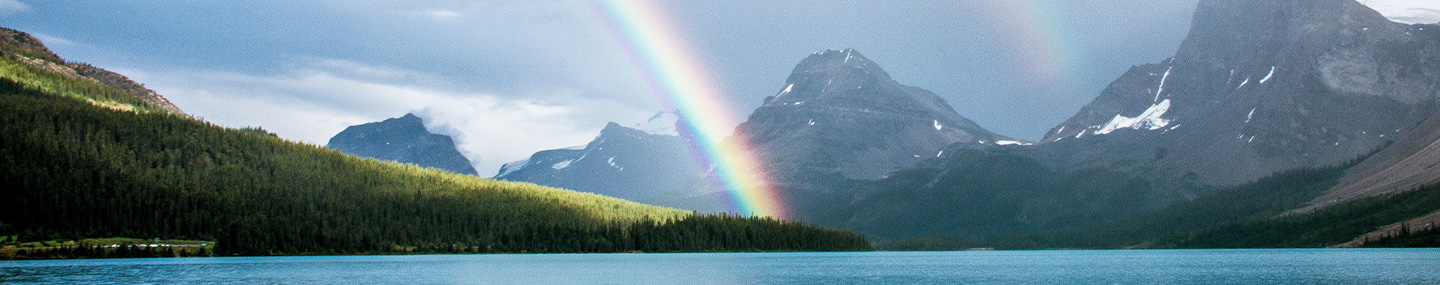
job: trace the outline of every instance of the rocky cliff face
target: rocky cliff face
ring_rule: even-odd
[[[691,156],[686,142],[678,136],[671,134],[654,134],[613,123],[607,125],[594,140],[582,147],[541,151],[532,155],[529,159],[505,164],[495,179],[526,182],[547,186],[593,193],[635,201],[646,199],[666,192],[678,190],[699,177],[702,168]],[[673,118],[668,129],[663,127],[650,129],[673,133]],[[649,126],[660,126],[664,124],[642,124],[636,127]]]
[[[1231,184],[1244,182],[1285,169],[1338,164],[1374,150],[1406,132],[1433,113],[1440,90],[1440,26],[1394,24],[1376,12],[1352,0],[1291,0],[1273,1],[1201,0],[1193,19],[1192,30],[1173,58],[1154,64],[1136,66],[1108,86],[1102,94],[1073,117],[1052,129],[1043,140],[1042,157],[1061,168],[1105,167],[1166,170],[1168,176],[1190,175],[1208,184]]]
[[[411,113],[399,118],[393,118],[382,121],[353,126],[349,127],[329,140],[327,147],[352,155],[414,164],[424,167],[431,167],[443,169],[462,174],[478,175],[469,160],[458,152],[451,137],[432,133],[425,129],[422,119]]]
[[[882,178],[894,170],[912,166],[925,159],[937,157],[943,147],[955,143],[968,145],[1029,144],[1022,141],[992,133],[958,114],[938,96],[923,89],[902,85],[894,80],[876,64],[853,49],[818,51],[799,63],[778,93],[766,99],[765,104],[750,115],[747,121],[738,126],[730,144],[742,138],[766,160],[772,172],[825,174],[838,172],[847,178],[865,180]]]
[[[111,87],[133,95],[150,104],[161,108],[173,114],[185,115],[182,110],[159,94],[131,80],[123,75],[82,63],[67,62],[56,55],[45,47],[41,41],[26,33],[5,28],[0,28],[0,48],[0,55],[16,57],[27,64],[74,78],[80,78]]]

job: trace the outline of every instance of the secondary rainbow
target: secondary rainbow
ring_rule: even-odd
[[[678,114],[682,122],[690,129],[704,158],[712,164],[717,186],[723,186],[731,197],[732,211],[743,215],[785,218],[786,213],[782,203],[768,181],[763,161],[741,140],[722,142],[739,122],[731,118],[732,112],[702,60],[689,45],[684,34],[676,30],[677,26],[666,17],[667,10],[647,1],[609,0],[590,1],[590,8],[597,13],[610,30],[620,41],[633,62],[642,69],[649,84],[664,105]]]
[[[1085,69],[1087,62],[1075,40],[1071,37],[1074,33],[1070,32],[1062,20],[1060,11],[1064,9],[1063,2],[1047,1],[981,1],[986,7],[986,14],[997,23],[1005,36],[1000,38],[1018,53],[1018,58],[1022,60],[1028,72],[1039,82],[1054,86],[1067,88],[1081,82],[1090,82],[1094,80],[1085,72],[1078,72]]]

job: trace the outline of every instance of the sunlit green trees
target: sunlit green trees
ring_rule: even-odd
[[[6,58],[0,64],[0,134],[0,211],[1,235],[15,234],[34,240],[124,236],[216,240],[221,254],[353,253],[403,251],[434,252],[566,252],[782,250],[868,250],[866,239],[853,233],[767,219],[724,216],[696,216],[680,210],[643,205],[609,197],[520,183],[490,180],[397,163],[357,158],[340,152],[244,130],[230,129],[163,112],[115,110],[84,101],[96,98],[145,106],[115,90],[62,87],[89,86],[75,79],[35,70]]]

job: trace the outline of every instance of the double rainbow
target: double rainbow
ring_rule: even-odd
[[[1087,61],[1082,53],[1083,49],[1072,36],[1073,32],[1068,30],[1061,14],[1065,2],[1049,1],[1004,1],[981,1],[986,14],[997,20],[998,28],[1006,36],[1001,39],[1014,51],[1018,53],[1017,57],[1022,59],[1027,72],[1039,83],[1060,87],[1067,87],[1075,85],[1079,82],[1093,82],[1095,78],[1090,78],[1086,69]]]
[[[713,166],[713,177],[719,178],[711,183],[725,188],[731,199],[731,211],[743,215],[786,218],[785,207],[768,181],[765,165],[742,139],[727,143],[722,141],[738,123],[730,117],[732,113],[720,90],[701,59],[690,47],[684,36],[666,16],[667,11],[647,1],[598,0],[590,3],[591,9],[599,14],[613,35],[617,36],[636,65],[643,69],[651,87],[666,107],[675,111],[686,126],[697,144],[697,149]]]

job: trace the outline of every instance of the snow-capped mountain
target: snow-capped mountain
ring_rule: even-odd
[[[525,160],[505,164],[494,178],[503,180],[527,182],[548,186],[587,192],[636,201],[648,198],[664,192],[680,189],[701,175],[701,167],[691,156],[686,142],[674,133],[675,117],[661,112],[645,123],[634,125],[656,133],[652,133],[610,122],[594,140],[584,146],[571,148],[540,151]]]
[[[1192,30],[1174,57],[1155,64],[1137,65],[1109,85],[1094,101],[1044,136],[1044,157],[1063,168],[1095,166],[1178,170],[1171,175],[1193,174],[1205,183],[1228,184],[1244,182],[1285,169],[1336,164],[1371,152],[1408,131],[1433,112],[1440,87],[1440,26],[1399,24],[1352,0],[1297,0],[1271,1],[1201,0],[1192,21]]]
[[[878,65],[852,49],[818,51],[800,62],[778,92],[750,115],[747,121],[736,128],[736,136],[730,138],[732,144],[740,137],[765,159],[772,171],[781,173],[839,174],[852,179],[878,179],[897,169],[912,166],[925,159],[937,157],[942,148],[953,143],[972,145],[1024,144],[1028,142],[991,133],[955,112],[944,100],[924,89],[902,85],[894,80]]]
[[[434,167],[462,174],[477,175],[477,171],[473,167],[468,159],[458,152],[450,136],[431,133],[425,128],[423,120],[413,114],[406,114],[405,116],[349,127],[329,140],[327,147],[352,155],[414,164],[425,167]]]

